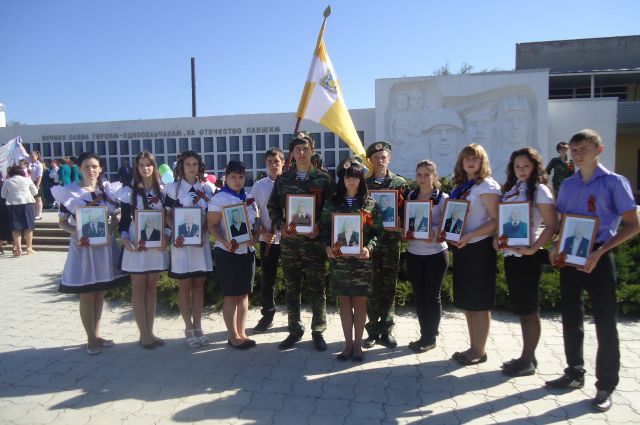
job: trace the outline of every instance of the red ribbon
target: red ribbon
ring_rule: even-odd
[[[287,232],[288,234],[292,236],[296,236],[297,235],[296,224],[297,223],[291,222],[288,227]]]
[[[568,255],[564,252],[563,252],[558,255],[553,263],[553,266],[559,269],[564,267],[568,264],[565,263],[567,256]]]
[[[571,172],[575,171],[574,170],[574,166],[573,162],[568,162],[567,165],[567,169]]]
[[[137,251],[139,252],[143,252],[149,250],[146,248],[146,244],[145,240],[141,239],[138,242],[137,247]]]
[[[185,238],[183,236],[179,236],[175,239],[174,244],[174,246],[178,248],[182,247],[184,243]]]
[[[414,231],[413,230],[409,230],[406,234],[405,238],[408,240],[413,240],[415,239],[414,235]]]
[[[368,211],[362,210],[361,212],[364,225],[369,225],[369,226],[373,225],[373,218],[372,213]]]
[[[245,204],[248,206],[252,205],[255,201],[255,198],[248,198],[247,200],[246,198]]]
[[[437,242],[440,243],[441,243],[445,242],[446,238],[446,231],[444,230],[442,230],[438,236],[437,238]]]
[[[149,201],[150,203],[155,204],[159,202],[160,201],[159,197],[155,196],[154,196],[149,199]]]
[[[85,236],[86,237],[81,237],[79,241],[79,246],[82,247],[87,248],[91,246],[89,238]]]
[[[193,200],[193,205],[197,205],[200,200],[203,199],[207,202],[209,202],[209,198],[205,193],[205,192],[200,190],[196,190],[196,194]]]
[[[508,236],[507,236],[504,234],[498,238],[498,248],[502,249],[507,248],[509,240]]]
[[[239,246],[238,242],[234,239],[233,238],[230,242],[230,247],[229,251],[232,253],[234,253],[239,247]]]
[[[342,256],[341,247],[342,246],[338,243],[340,242],[335,242],[331,249],[332,249],[333,256],[337,258],[341,256]]]
[[[588,199],[588,210],[591,214],[592,213],[596,212],[596,199],[594,195],[590,195]]]
[[[404,204],[405,200],[402,194],[402,192],[401,190],[397,190],[398,196],[398,208],[402,208]]]

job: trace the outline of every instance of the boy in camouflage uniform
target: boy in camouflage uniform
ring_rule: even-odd
[[[377,343],[389,348],[397,347],[397,343],[391,332],[394,324],[393,320],[395,295],[399,266],[401,239],[401,232],[385,230],[382,236],[378,241],[378,247],[372,255],[373,267],[373,280],[372,293],[368,300],[367,312],[369,321],[366,325],[368,336],[364,343],[364,347],[371,348]],[[408,187],[407,181],[401,176],[390,171],[388,167],[391,157],[391,145],[386,142],[376,142],[368,147],[366,153],[373,166],[373,174],[366,181],[369,190],[391,189],[399,191],[399,200],[401,199]]]
[[[318,351],[324,351],[327,347],[322,334],[326,328],[325,270],[326,254],[323,244],[318,237],[319,225],[314,223],[311,235],[298,235],[296,231],[288,228],[285,218],[286,200],[287,194],[311,194],[315,196],[315,218],[319,217],[326,198],[334,194],[334,184],[329,174],[311,165],[314,146],[313,140],[310,134],[301,132],[290,142],[290,151],[296,164],[276,179],[275,184],[267,205],[274,228],[282,231],[281,248],[281,259],[286,289],[289,336],[279,344],[279,349],[289,349],[302,338],[304,327],[300,319],[301,289],[302,274],[304,273],[309,289],[313,314],[311,326],[314,345]]]

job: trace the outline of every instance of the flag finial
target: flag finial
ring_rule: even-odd
[[[324,11],[323,15],[325,19],[329,17],[331,13],[331,8],[329,4],[326,9]]]

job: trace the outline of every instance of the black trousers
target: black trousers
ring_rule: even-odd
[[[447,249],[437,254],[429,255],[416,255],[409,252],[406,253],[406,263],[409,276],[413,289],[420,329],[422,339],[429,344],[435,343],[442,314],[441,297],[441,291],[448,264],[448,256]]]
[[[261,285],[261,299],[262,307],[261,312],[263,316],[269,315],[273,317],[275,310],[274,288],[281,249],[279,244],[272,244],[270,248],[268,257],[265,255],[267,244],[265,241],[260,241],[260,265],[262,274]]]
[[[595,325],[598,345],[596,359],[596,387],[600,390],[614,391],[619,381],[620,356],[618,335],[616,321],[617,306],[616,295],[616,285],[617,279],[615,265],[612,252],[608,252],[602,256],[594,270],[589,274],[579,271],[572,267],[564,267],[560,273],[562,313],[563,330],[565,353],[568,367],[564,372],[574,377],[580,377],[585,373],[583,354],[584,327],[583,323],[584,315],[584,305],[583,290],[587,291],[590,297]]]

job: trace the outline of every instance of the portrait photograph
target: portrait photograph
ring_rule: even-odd
[[[413,238],[416,239],[427,240],[431,238],[431,201],[405,201],[404,218],[404,235],[406,236],[409,232],[413,232]]]
[[[370,195],[378,205],[380,209],[383,222],[383,227],[390,230],[399,228],[398,217],[398,192],[395,190],[369,190]]]
[[[136,245],[141,240],[145,241],[145,248],[163,248],[164,230],[164,211],[160,210],[135,210],[135,239]]]
[[[203,227],[201,209],[196,207],[181,207],[177,208],[174,208],[174,240],[179,237],[183,237],[184,239],[183,245],[202,245],[202,239]]]
[[[441,226],[441,232],[445,231],[445,240],[456,242],[460,240],[466,221],[467,213],[468,215],[469,202],[465,200],[451,199],[447,199],[445,203],[445,209]]]
[[[300,234],[308,234],[312,233],[315,220],[315,195],[305,195],[287,194],[286,203],[286,223],[287,227],[293,222],[296,226],[296,231]]]
[[[531,242],[532,210],[530,202],[512,202],[508,203],[500,203],[499,206],[498,224],[499,222],[498,234],[500,237],[504,236],[508,238],[507,245],[511,247],[524,246],[529,246]]]
[[[238,244],[248,242],[251,240],[251,228],[245,203],[239,203],[223,207],[223,216],[226,239],[230,242],[234,238]]]
[[[108,223],[108,213],[106,207],[98,206],[92,206],[90,207],[80,207],[76,209],[76,231],[78,242],[82,238],[87,238],[91,246],[98,246],[107,244],[109,240]]]
[[[362,215],[358,213],[333,213],[332,218],[332,247],[337,243],[340,245],[342,255],[349,256],[360,256],[363,245],[363,226]]]
[[[565,263],[570,265],[579,266],[584,266],[586,263],[586,259],[591,251],[593,244],[595,240],[599,221],[598,217],[592,217],[568,214],[563,214],[561,223],[559,252],[566,255]]]

